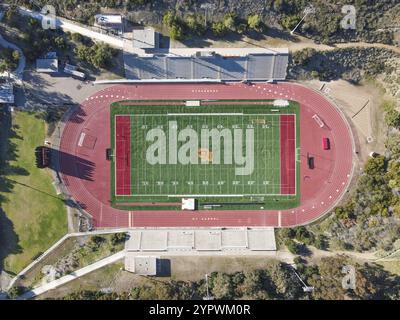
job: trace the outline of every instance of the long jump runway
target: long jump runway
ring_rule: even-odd
[[[60,149],[60,171],[62,179],[71,195],[83,209],[93,217],[95,228],[122,227],[197,227],[262,226],[285,227],[310,223],[328,212],[339,201],[346,190],[351,179],[353,168],[353,140],[350,129],[341,113],[327,100],[320,94],[301,85],[289,83],[277,84],[161,84],[121,85],[109,87],[86,99],[78,110],[70,117],[63,131]],[[231,99],[283,99],[294,100],[300,103],[300,145],[301,155],[284,152],[285,148],[293,150],[291,143],[295,134],[291,119],[282,119],[281,151],[285,154],[281,162],[281,193],[291,194],[295,185],[296,174],[291,170],[293,161],[301,161],[300,172],[301,203],[297,208],[279,211],[270,210],[206,211],[187,212],[183,211],[124,211],[113,208],[110,203],[111,191],[110,176],[111,164],[106,159],[105,150],[110,147],[110,103],[127,99],[138,100],[174,100]],[[117,161],[118,175],[125,176],[123,171],[130,167],[128,129],[122,123],[117,143],[124,156]],[[122,180],[121,186],[115,186],[122,195],[129,188],[132,182]],[[325,136],[330,139],[331,149],[328,153],[322,147],[322,140]],[[308,168],[307,159],[308,155],[314,157],[316,165],[312,170]],[[84,141],[89,138],[97,142],[90,148],[86,147],[90,141]],[[322,128],[315,120],[315,114],[325,124]],[[90,168],[82,169],[82,163],[91,163]],[[87,136],[82,136],[82,132],[88,132]]]

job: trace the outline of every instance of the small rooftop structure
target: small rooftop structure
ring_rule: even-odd
[[[157,257],[153,256],[129,256],[129,254],[128,254],[125,259],[125,270],[140,275],[149,275],[153,276],[157,275]]]
[[[188,210],[192,211],[195,210],[196,204],[196,202],[194,198],[182,198],[182,210]]]
[[[95,14],[95,19],[96,23],[100,25],[104,25],[108,26],[111,25],[115,25],[122,24],[122,16],[117,14],[109,15],[101,14],[97,14],[96,16]]]
[[[95,21],[94,25],[97,26],[104,27],[104,28],[117,30],[120,35],[123,31],[123,18],[121,15],[117,14],[98,14],[96,15],[95,16]]]
[[[13,85],[10,83],[6,82],[4,83],[0,83],[0,104],[10,104],[14,103]]]
[[[50,59],[37,59],[36,62],[36,71],[40,73],[53,73],[58,72],[58,59],[54,58]]]
[[[159,34],[151,27],[145,27],[147,28],[134,29],[133,32],[133,46],[134,48],[147,49],[154,49],[158,48],[158,44]]]

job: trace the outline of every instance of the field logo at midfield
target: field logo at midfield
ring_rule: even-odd
[[[254,170],[254,128],[246,128],[244,138],[244,130],[240,128],[227,129],[222,127],[210,129],[202,127],[199,140],[199,133],[190,127],[178,131],[178,126],[176,121],[168,121],[168,134],[161,128],[155,128],[148,131],[146,135],[146,141],[153,142],[146,151],[146,159],[148,163],[152,165],[161,164],[180,164],[184,165],[205,164],[217,164],[236,165],[235,172],[236,175],[251,175]],[[211,151],[209,151],[212,157],[199,157],[199,150],[210,150],[210,140],[211,142]],[[183,143],[178,149],[178,142]],[[221,147],[221,140],[223,140],[223,150]]]

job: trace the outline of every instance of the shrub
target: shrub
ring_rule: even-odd
[[[112,235],[111,239],[111,243],[114,247],[115,246],[125,241],[126,237],[126,234],[124,233],[116,233]]]
[[[291,239],[289,239],[285,241],[285,244],[289,251],[290,252],[293,254],[299,254],[301,250],[301,245],[299,244],[293,240]]]
[[[218,37],[224,36],[227,32],[227,30],[222,22],[214,22],[211,27],[212,31],[215,36],[220,36]]]
[[[225,29],[231,31],[235,31],[236,29],[236,18],[237,18],[235,14],[233,13],[227,13],[229,14],[225,14],[223,21],[223,25]]]
[[[261,19],[260,15],[256,14],[248,16],[247,20],[247,24],[249,28],[250,29],[258,31],[261,31]]]

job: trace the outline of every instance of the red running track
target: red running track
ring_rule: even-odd
[[[353,169],[353,141],[349,127],[340,112],[328,100],[318,93],[306,87],[292,83],[246,85],[242,84],[161,84],[121,85],[109,87],[86,99],[79,110],[70,117],[63,131],[60,147],[60,174],[71,195],[93,218],[94,226],[98,228],[117,227],[157,227],[264,226],[285,227],[306,224],[317,219],[326,213],[339,201],[346,190],[351,178]],[[127,99],[139,100],[144,99],[180,99],[184,100],[209,99],[288,99],[300,102],[300,156],[301,196],[299,208],[277,211],[268,210],[230,211],[199,211],[195,213],[168,210],[164,211],[123,211],[110,207],[110,165],[105,156],[105,150],[110,147],[110,103]],[[82,132],[86,132],[86,136],[98,139],[94,146],[88,147],[89,143],[78,143]],[[331,142],[331,150],[322,150],[321,143],[323,137],[328,137]],[[310,170],[307,165],[307,153],[315,158],[315,170]],[[327,124],[322,128],[311,118],[315,113]]]
[[[280,118],[280,176],[281,178],[280,189],[281,194],[290,195],[296,194],[296,150],[295,127],[295,115],[281,115]]]
[[[130,195],[131,193],[131,131],[130,133],[131,128],[130,115],[117,115],[115,118],[115,134],[116,138],[115,145],[116,143],[115,150],[116,173],[115,175],[116,191],[116,195]]]

